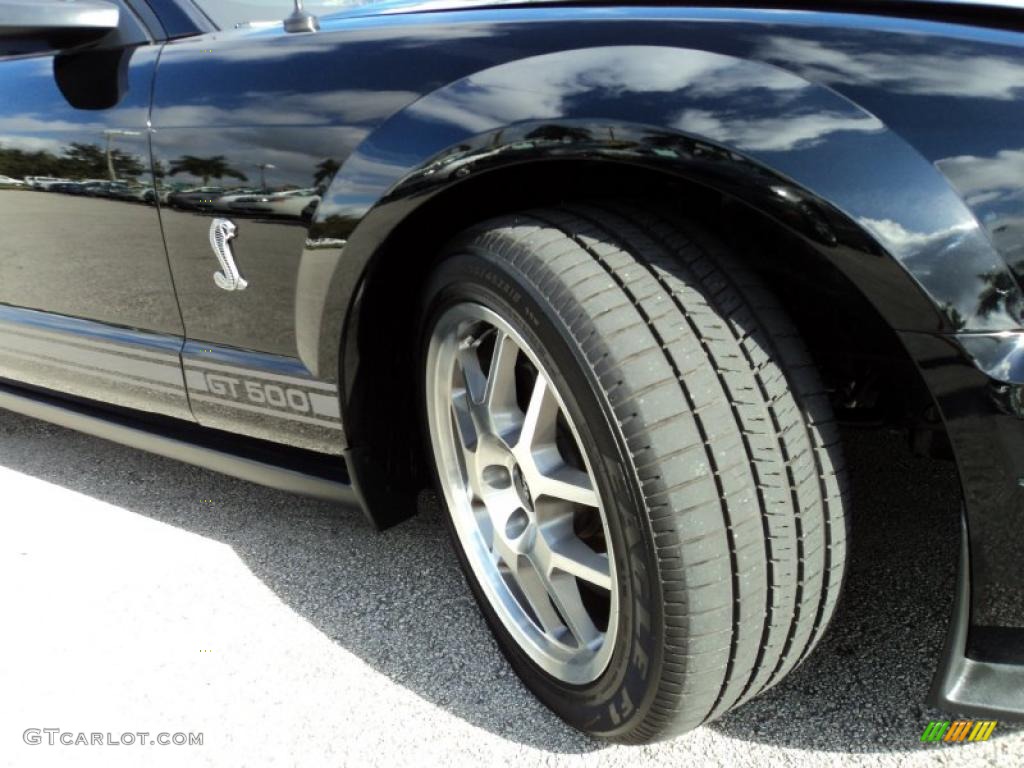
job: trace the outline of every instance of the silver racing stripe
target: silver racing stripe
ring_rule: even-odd
[[[226,402],[223,398],[194,393],[190,393],[190,398],[194,401],[211,403],[241,410],[265,415],[269,414],[275,417],[307,424],[311,424],[328,429],[341,431],[341,425],[339,421],[331,422],[320,418],[308,417],[293,413],[272,410],[262,406],[257,406],[239,402]]]
[[[76,396],[189,420],[193,418],[189,406],[179,357],[180,339],[172,336],[120,328],[97,322],[49,314],[40,311],[0,306],[0,377]]]
[[[95,338],[85,338],[80,335],[25,326],[7,322],[0,318],[0,335],[11,335],[16,337],[38,339],[45,342],[68,344],[75,347],[116,353],[119,357],[137,358],[141,360],[152,360],[174,365],[178,364],[178,348],[156,351],[139,348],[130,344],[102,341]]]
[[[0,305],[0,377],[84,397],[198,422],[210,426],[329,453],[339,453],[344,446],[337,385],[304,376],[305,370],[298,360],[275,355],[212,346],[206,347],[169,335],[125,329],[91,321]]]
[[[54,364],[73,368],[113,374],[130,379],[135,383],[157,383],[161,385],[174,387],[180,391],[182,387],[180,367],[176,356],[168,355],[161,361],[140,358],[90,346],[80,345],[75,342],[50,340],[23,334],[0,331],[0,343],[7,353],[47,360]]]
[[[205,369],[230,373],[243,374],[247,373],[258,378],[295,384],[310,389],[317,389],[337,393],[337,385],[312,379],[273,373],[265,371],[256,371],[252,369],[239,366],[234,366],[200,360],[189,357],[185,362],[186,368]]]
[[[162,384],[133,375],[113,372],[108,368],[77,364],[59,358],[27,351],[8,346],[0,342],[0,358],[6,357],[15,358],[41,363],[46,365],[75,370],[84,374],[131,386],[184,396],[184,391],[182,387]]]

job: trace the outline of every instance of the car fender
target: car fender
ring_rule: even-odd
[[[747,202],[818,243],[819,251],[849,277],[895,330],[965,332],[1020,328],[1021,293],[977,220],[945,177],[908,143],[868,111],[830,89],[772,65],[699,50],[656,46],[606,46],[562,51],[521,59],[477,72],[425,95],[385,121],[360,144],[335,175],[312,222],[300,273],[300,288],[306,298],[297,323],[300,355],[312,371],[337,371],[346,310],[382,245],[406,217],[435,196],[472,177],[505,166],[555,157],[575,157],[648,165],[710,185]]]
[[[990,461],[993,436],[1008,446],[1019,445],[1021,386],[1011,381],[1020,330],[1021,291],[1002,257],[950,181],[904,138],[869,111],[830,89],[770,65],[691,49],[631,46],[592,48],[542,55],[486,69],[428,94],[386,121],[357,148],[337,174],[318,211],[309,236],[336,249],[318,278],[323,302],[316,306],[305,349],[341,376],[342,410],[354,442],[349,454],[354,477],[370,476],[374,487],[389,480],[379,455],[359,442],[374,417],[360,414],[360,398],[346,399],[360,380],[358,323],[360,303],[352,300],[369,274],[401,281],[404,265],[395,259],[431,258],[431,253],[384,248],[392,232],[424,205],[476,177],[518,164],[572,158],[648,166],[705,185],[744,201],[794,232],[851,280],[898,336],[922,374],[946,426],[965,493],[965,518],[971,533],[971,615],[988,616],[999,603],[990,597],[1015,582],[1018,542],[997,532],[1009,509],[1019,509],[1020,450],[1000,450],[998,463]],[[378,521],[404,506],[387,501],[370,504]],[[944,669],[959,670],[963,643],[950,650]],[[1003,695],[1000,711],[1018,711],[1020,704]],[[959,618],[953,634],[968,632]]]

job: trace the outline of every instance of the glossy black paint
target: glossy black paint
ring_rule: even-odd
[[[2,189],[0,193],[0,225],[5,233],[3,258],[0,262],[0,302],[115,324],[181,335],[181,326],[160,237],[159,221],[153,209],[110,200],[92,200],[23,189]],[[110,109],[80,110],[71,107],[53,75],[58,57],[42,56],[3,61],[0,82],[0,118],[3,122],[0,150],[5,153],[4,173],[48,173],[46,165],[33,166],[34,156],[11,157],[18,150],[73,153],[64,166],[109,179],[105,153],[109,146],[116,172],[132,170],[137,178],[148,171],[146,123],[156,56],[154,49],[128,49],[127,78],[119,102]],[[116,227],[124,237],[112,243],[109,236]]]
[[[132,179],[141,196],[149,173],[147,123],[157,47],[139,44],[148,39],[144,29],[125,13],[117,44],[108,50],[49,54],[0,60],[0,165],[7,176],[62,174],[72,179],[62,194],[28,186],[0,188],[0,326],[2,375],[72,394],[109,401],[139,409],[191,420],[177,353],[183,331],[155,210],[128,197],[86,195],[82,179]]]
[[[94,258],[94,243],[111,241],[130,275],[91,269],[53,290],[38,270],[72,238],[39,232],[46,259],[0,285],[0,301],[180,338],[193,417],[202,424],[328,452],[365,456],[363,410],[352,407],[351,392],[374,389],[360,365],[368,345],[401,345],[407,341],[354,332],[366,307],[359,297],[373,279],[398,280],[432,254],[386,247],[422,211],[438,210],[474,184],[497,183],[533,163],[643,168],[710,188],[753,207],[802,239],[857,287],[900,338],[930,387],[950,436],[963,483],[970,544],[971,628],[1024,627],[1022,407],[1024,317],[1024,35],[1008,14],[978,16],[979,27],[926,21],[927,3],[905,19],[875,3],[842,3],[854,13],[690,7],[512,5],[421,11],[389,6],[323,18],[317,34],[285,34],[278,26],[217,32],[167,11],[166,0],[152,6],[175,41],[131,50],[126,91],[100,76],[120,100],[100,113],[110,126],[131,115],[135,127],[149,105],[144,83],[153,78],[150,142],[159,220],[175,289],[152,248],[160,243],[153,207],[106,199],[75,239]],[[0,126],[30,117],[17,139],[69,130],[68,139],[98,129],[62,98],[22,104],[21,82],[47,75],[38,58],[0,61]],[[306,394],[299,411],[211,391],[210,365],[231,365],[238,392],[284,377]],[[208,243],[210,221],[219,215],[237,222],[233,246],[248,289],[225,294],[210,279],[217,266]],[[340,391],[340,416],[315,412],[309,393]],[[0,196],[34,195],[48,204],[66,195],[0,190]],[[13,262],[0,250],[0,278]],[[148,228],[140,243],[129,238],[137,227]]]
[[[908,125],[911,131],[899,133],[889,126],[919,111],[921,102],[958,100],[958,114],[969,114],[964,101],[997,115],[971,113],[971,126],[993,118],[1000,127],[1020,116],[1012,82],[989,98],[969,99],[965,93],[927,94],[942,85],[905,83],[899,99],[879,97],[899,89],[891,73],[911,70],[915,48],[927,60],[918,67],[937,67],[932,51],[945,46],[923,35],[918,39],[900,23],[878,20],[874,29],[857,29],[864,19],[834,17],[843,28],[806,30],[801,14],[779,15],[773,24],[749,25],[746,12],[679,11],[680,24],[601,23],[608,14],[594,13],[591,27],[550,25],[552,40],[546,41],[545,26],[507,23],[489,32],[490,39],[529,32],[529,51],[517,48],[517,60],[472,75],[437,90],[380,127],[341,170],[316,219],[334,236],[345,237],[386,192],[389,203],[401,196],[401,188],[430,171],[434,185],[416,183],[418,195],[498,165],[500,150],[516,163],[554,148],[562,158],[573,153],[565,139],[543,140],[526,149],[507,128],[528,119],[575,131],[566,137],[587,155],[605,145],[611,158],[631,162],[651,154],[645,146],[622,147],[614,127],[657,127],[652,144],[666,141],[665,133],[694,138],[737,154],[736,175],[747,175],[752,195],[765,188],[757,166],[795,182],[797,194],[845,213],[853,227],[900,262],[942,310],[943,318],[905,308],[900,277],[876,269],[866,276],[863,263],[848,267],[895,328],[980,330],[1020,327],[1020,291],[975,218],[932,163],[968,156],[971,131],[937,131],[935,122]],[[978,61],[983,42],[953,37],[962,50],[946,58],[947,72],[928,74],[940,83],[963,61]],[[1000,50],[976,76],[990,83],[1012,65],[1020,72],[1019,51]],[[877,102],[869,110],[835,94],[845,87]],[[571,33],[577,50],[553,53]],[[874,59],[875,83],[857,65]],[[481,164],[469,155],[481,148],[488,154]],[[702,26],[687,20],[695,16],[718,22]],[[797,75],[780,68],[796,58]],[[358,248],[354,231],[347,258]],[[920,152],[925,144],[936,145],[927,157]],[[918,32],[953,32],[938,26]],[[881,297],[882,293],[896,293],[895,302]],[[543,54],[536,58],[521,58],[525,52]],[[592,132],[581,142],[579,128]],[[973,32],[982,38],[1003,33]],[[665,168],[677,158],[661,158]],[[512,47],[496,42],[498,52]]]
[[[635,162],[617,136],[603,144],[600,137],[649,125],[661,127],[652,143],[695,137],[731,150],[753,196],[764,192],[764,169],[802,183],[785,185],[796,197],[794,211],[810,202],[845,213],[852,236],[866,242],[858,250],[885,248],[905,263],[902,271],[886,261],[846,266],[896,328],[984,329],[1019,326],[1019,289],[960,198],[908,140],[892,132],[882,120],[814,82],[782,71],[769,63],[788,44],[802,39],[806,60],[835,49],[848,64],[886,47],[862,18],[835,17],[832,28],[807,30],[805,14],[773,15],[771,26],[751,11],[647,11],[652,20],[642,23],[643,11],[574,11],[571,27],[560,10],[500,11],[325,21],[320,35],[287,37],[274,30],[214,35],[177,42],[165,48],[154,108],[154,153],[158,160],[172,161],[177,141],[204,148],[203,156],[236,156],[236,172],[247,173],[275,156],[288,158],[273,172],[279,185],[302,186],[324,180],[317,172],[344,164],[319,207],[310,237],[318,253],[298,256],[294,247],[303,233],[283,234],[284,243],[237,244],[240,257],[266,272],[269,258],[286,265],[258,283],[277,306],[274,319],[253,335],[231,310],[218,316],[202,307],[209,282],[179,290],[187,326],[194,315],[195,337],[301,358],[313,374],[333,380],[341,318],[365,265],[390,230],[413,206],[379,206],[346,248],[345,265],[330,245],[353,235],[357,223],[388,193],[388,204],[435,158],[443,155],[461,178],[482,168],[536,159],[554,145],[561,157],[607,150],[611,162]],[[528,153],[520,146],[476,165],[466,141],[495,150],[510,123],[539,118],[595,127],[595,135],[571,149],[551,141],[535,142]],[[200,243],[203,225],[193,219],[165,223],[173,265],[196,255],[179,242]],[[875,20],[900,52],[911,45],[930,52],[929,38],[894,20]],[[906,307],[913,290],[907,267],[926,288],[944,316],[936,318],[934,306]],[[529,83],[529,98],[505,98],[495,114],[495,99],[517,83]],[[231,304],[268,313],[272,305],[250,293]],[[636,69],[633,82],[615,79],[625,52]],[[668,87],[649,76],[669,67],[682,73]],[[434,166],[433,192],[458,181]],[[636,145],[639,154],[667,169],[673,160]],[[313,280],[298,283],[301,261],[314,260]],[[989,44],[972,38],[1004,34],[988,30],[971,32],[963,46]],[[438,40],[451,41],[459,55],[437,57]],[[607,82],[573,82],[588,66]],[[200,94],[189,86],[212,69],[217,73]],[[430,114],[437,109],[462,110],[453,123]],[[438,83],[451,82],[408,110],[401,110]],[[681,49],[688,44],[727,50],[727,54]],[[895,53],[873,65],[881,73],[893,64]],[[568,39],[588,50],[560,53]],[[716,79],[715,89],[699,86],[697,78]],[[875,90],[895,88],[881,76]],[[330,271],[332,288],[325,292],[322,277]],[[915,189],[911,206],[900,189]],[[313,73],[296,85],[295,71]],[[953,34],[954,30],[938,27],[924,32]],[[187,267],[179,283],[197,272]],[[993,58],[992,71],[1007,62]],[[818,47],[832,36],[832,49]],[[540,69],[551,77],[536,81]],[[678,16],[677,27],[663,21]]]
[[[972,604],[971,616],[972,634],[968,639],[969,648],[977,642],[973,631],[999,627],[1021,629],[1014,648],[1007,650],[1020,663],[1024,663],[1024,625],[1021,621],[1021,570],[1022,536],[1020,522],[1024,513],[1024,424],[1024,384],[1010,377],[1020,370],[1019,353],[1008,349],[1022,344],[1022,334],[996,335],[972,334],[954,335],[903,333],[901,339],[914,357],[942,413],[955,454],[963,490],[970,545]],[[979,368],[973,357],[977,354],[987,372]]]

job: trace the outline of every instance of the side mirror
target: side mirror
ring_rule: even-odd
[[[119,27],[119,9],[115,4],[104,0],[3,0],[0,4],[0,56],[16,55],[46,51],[56,51],[73,48],[97,41]]]
[[[135,50],[132,46],[107,50],[89,49],[58,54],[53,59],[53,69],[56,82],[63,96],[73,108],[83,110],[98,110],[109,109],[117,105],[128,91],[128,78],[129,62]]]

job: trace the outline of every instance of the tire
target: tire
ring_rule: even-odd
[[[422,388],[429,445],[460,563],[503,652],[528,687],[568,724],[597,737],[626,744],[667,739],[714,719],[777,683],[807,656],[820,639],[835,609],[845,572],[847,527],[843,464],[830,406],[809,354],[777,301],[753,274],[699,227],[632,204],[599,202],[529,211],[486,221],[461,234],[445,248],[425,288],[421,314]],[[533,409],[545,415],[545,442],[537,439],[529,406],[546,392],[557,403]],[[509,365],[497,364],[499,344],[515,343]],[[526,528],[532,538],[525,545],[513,537]],[[555,612],[535,587],[539,577]],[[551,481],[572,476],[573,489]]]

